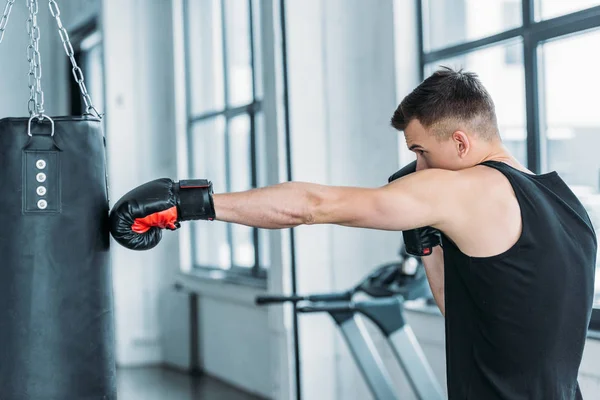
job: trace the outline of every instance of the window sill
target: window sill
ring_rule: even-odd
[[[204,281],[211,282],[211,283],[218,282],[224,284],[243,286],[252,287],[260,289],[267,289],[267,280],[264,278],[255,277],[248,275],[229,273],[227,271],[203,269],[204,268],[194,268],[189,272],[185,273],[181,273],[181,275],[190,277]]]
[[[419,300],[414,301],[409,301],[405,302],[405,309],[408,311],[423,314],[436,316],[443,317],[437,306],[428,304],[426,302]],[[588,329],[587,339],[598,341],[600,341],[600,330]]]
[[[202,297],[218,298],[225,301],[254,306],[256,296],[265,294],[267,290],[267,280],[248,276],[228,274],[220,271],[195,269],[189,272],[180,272],[176,279],[176,284],[180,286],[185,290],[196,293]]]
[[[404,304],[407,311],[443,317],[439,309],[436,305],[432,305],[422,300],[417,300],[413,301],[406,301]]]

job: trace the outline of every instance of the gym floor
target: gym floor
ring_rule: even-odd
[[[206,376],[193,377],[171,370],[155,367],[157,368],[135,368],[119,369],[117,375],[119,400],[194,400],[198,399],[207,400],[265,400],[261,398],[245,393],[222,382]]]

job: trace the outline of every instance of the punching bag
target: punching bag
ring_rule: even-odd
[[[30,40],[28,48],[30,99],[28,105],[30,118],[8,118],[0,120],[0,291],[0,400],[116,400],[116,372],[115,368],[112,285],[110,269],[108,216],[109,210],[105,148],[101,117],[93,106],[85,85],[82,71],[78,66],[55,0],[49,0],[50,12],[57,22],[61,39],[73,66],[72,71],[87,107],[84,116],[50,118],[44,114],[44,99],[41,82],[40,32],[37,24],[38,0],[26,0],[30,13],[27,24]],[[11,8],[6,6],[0,28],[5,28]]]
[[[109,257],[108,205],[104,140],[99,119],[87,116],[80,118],[54,118],[54,135],[50,123],[31,122],[31,136],[28,132],[29,118],[12,118],[0,120],[0,178],[2,193],[0,197],[0,224],[3,228],[0,234],[0,400],[95,400],[116,398],[112,290]]]

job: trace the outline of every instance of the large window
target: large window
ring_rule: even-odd
[[[600,143],[600,115],[596,110],[596,94],[600,89],[600,76],[594,71],[600,57],[592,50],[600,46],[600,1],[586,0],[498,0],[490,1],[466,0],[420,0],[420,11],[422,18],[421,66],[424,75],[428,75],[442,64],[477,72],[495,100],[502,139],[512,153],[532,171],[540,173],[556,170],[578,196],[587,209],[598,234],[600,229],[600,164],[596,149]],[[600,331],[600,253],[598,257],[595,303],[591,327]]]
[[[542,88],[540,100],[543,112],[541,123],[542,144],[544,148],[542,162],[543,170],[556,170],[575,192],[585,206],[596,229],[600,231],[600,160],[597,155],[600,144],[600,115],[597,111],[595,95],[600,89],[600,77],[593,68],[600,60],[600,56],[588,50],[594,46],[600,46],[600,29],[582,33],[563,39],[549,41],[541,45],[540,54],[540,84]],[[600,308],[600,269],[597,268],[595,306]]]
[[[425,65],[425,74],[430,75],[441,65],[452,67],[458,69],[462,68],[472,71],[476,71],[492,97],[495,103],[500,131],[505,145],[520,162],[526,163],[526,121],[524,71],[522,59],[514,60],[507,60],[507,54],[523,54],[522,42],[518,40],[513,40],[488,47],[481,50],[468,52],[464,54],[430,63]]]
[[[260,13],[258,0],[185,0],[185,16],[188,124],[189,176],[210,179],[213,183],[215,192],[242,191],[264,185],[264,132],[261,108],[262,92],[260,74]],[[191,239],[194,265],[201,270],[237,278],[242,277],[264,278],[269,265],[266,232],[255,228],[218,222],[193,223]]]

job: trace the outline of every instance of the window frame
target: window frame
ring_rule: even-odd
[[[522,25],[493,35],[426,52],[424,45],[426,27],[423,13],[424,7],[423,0],[417,0],[417,20],[420,72],[420,81],[425,78],[424,73],[426,65],[435,62],[469,53],[516,39],[521,39],[523,44],[523,63],[525,71],[526,137],[526,144],[527,166],[533,172],[540,173],[542,168],[542,150],[540,97],[541,91],[538,61],[539,48],[547,41],[590,30],[600,27],[600,5],[548,19],[537,21],[535,12],[536,0],[521,0],[522,12]],[[593,308],[589,329],[600,332],[600,308]]]
[[[193,160],[192,148],[193,129],[196,124],[222,117],[225,122],[224,134],[225,138],[225,161],[226,193],[231,191],[230,137],[230,124],[231,120],[241,115],[248,115],[250,122],[250,146],[251,188],[257,188],[259,174],[258,165],[257,130],[256,121],[258,114],[262,112],[263,106],[263,99],[259,97],[257,86],[261,81],[257,75],[257,71],[261,71],[255,45],[256,40],[260,40],[261,31],[260,26],[256,26],[255,15],[256,7],[261,8],[260,2],[253,0],[246,0],[248,4],[251,73],[252,85],[252,93],[251,102],[242,105],[230,106],[229,101],[229,71],[227,47],[227,23],[226,0],[219,0],[221,11],[221,39],[223,63],[223,95],[224,103],[222,109],[206,111],[198,114],[192,111],[192,101],[190,49],[193,44],[189,36],[189,29],[187,16],[189,11],[189,2],[194,0],[183,0],[183,45],[185,57],[184,63],[185,69],[186,129],[186,143],[188,160]],[[189,238],[193,271],[202,275],[244,283],[254,284],[256,280],[266,282],[268,267],[261,265],[261,239],[257,228],[252,228],[252,232],[254,252],[254,264],[251,268],[235,265],[233,230],[232,224],[227,224],[226,229],[230,253],[231,265],[229,269],[225,269],[212,265],[201,265],[197,263],[196,232],[192,227]],[[189,162],[187,168],[189,174],[193,174],[193,163]]]

